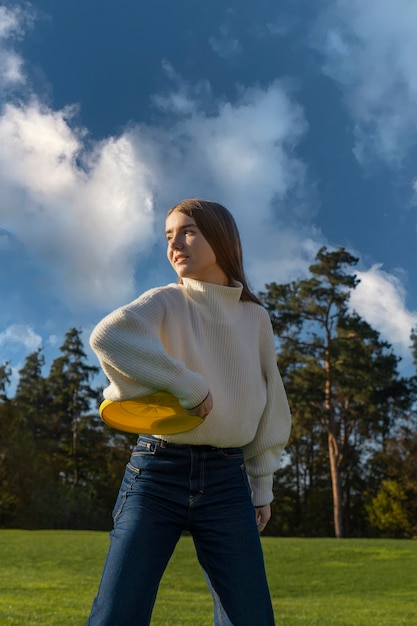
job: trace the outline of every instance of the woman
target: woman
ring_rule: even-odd
[[[114,528],[99,590],[87,623],[91,626],[149,625],[160,580],[182,532],[187,529],[192,535],[199,560],[210,582],[217,608],[236,626],[271,626],[274,621],[259,535],[270,519],[273,475],[279,465],[280,455],[289,435],[291,418],[283,385],[277,368],[274,339],[268,314],[249,288],[244,274],[240,238],[234,219],[227,209],[217,203],[189,198],[173,207],[166,217],[167,256],[178,276],[178,283],[150,290],[136,300],[107,316],[92,332],[91,344],[110,383],[104,392],[105,398],[114,401],[143,396],[161,390],[172,393],[188,413],[206,418],[199,427],[184,433],[160,436],[140,435],[127,467],[113,513]]]

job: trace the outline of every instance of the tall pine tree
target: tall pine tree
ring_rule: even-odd
[[[323,481],[328,480],[331,486],[333,526],[336,537],[344,537],[352,494],[361,492],[360,464],[370,438],[385,439],[395,415],[394,407],[399,389],[391,382],[397,378],[397,361],[388,344],[380,341],[378,333],[356,314],[349,311],[349,296],[359,282],[352,271],[358,260],[342,248],[330,253],[323,247],[318,251],[315,262],[310,267],[311,277],[283,285],[269,284],[262,298],[270,313],[279,348],[279,364],[289,396],[294,422],[292,441],[288,449],[295,472],[294,481],[299,492],[304,490],[304,510],[308,498],[313,497],[314,509],[323,512],[326,506],[326,492],[322,488]],[[328,472],[324,471],[323,460],[327,454]],[[323,494],[324,500],[317,499],[319,493]]]
[[[53,361],[47,381],[47,388],[51,403],[50,420],[50,429],[58,445],[58,452],[57,457],[61,478],[67,483],[76,488],[83,478],[82,469],[82,461],[85,454],[80,443],[80,431],[88,427],[88,416],[96,407],[98,395],[98,390],[91,387],[90,382],[99,371],[97,367],[88,364],[79,329],[73,328],[66,333],[64,344],[60,348],[62,355]]]

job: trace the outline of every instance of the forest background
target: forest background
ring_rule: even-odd
[[[417,374],[399,375],[399,360],[390,344],[381,340],[379,333],[349,307],[349,297],[359,282],[353,270],[359,261],[343,248],[333,251],[320,248],[307,278],[286,284],[269,283],[259,296],[270,314],[276,339],[278,364],[287,392],[293,417],[292,435],[283,457],[282,467],[275,475],[275,498],[273,516],[265,534],[285,536],[381,537],[412,538],[417,536]],[[11,373],[10,362],[0,364],[0,527],[31,529],[87,529],[106,530],[111,527],[111,512],[126,461],[136,436],[113,430],[104,425],[97,413],[103,391],[93,383],[100,370],[87,361],[80,329],[70,328],[60,349],[61,356],[54,360],[47,375],[43,374],[45,362],[41,348],[26,357],[13,398],[8,396]],[[417,371],[417,328],[410,335],[410,348]]]

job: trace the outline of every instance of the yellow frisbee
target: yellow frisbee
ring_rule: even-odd
[[[205,420],[201,417],[189,415],[179,403],[178,399],[168,392],[157,392],[148,396],[115,402],[108,400],[102,402],[99,409],[101,418],[106,424],[118,430],[139,434],[153,434],[157,435],[181,433],[196,428]]]

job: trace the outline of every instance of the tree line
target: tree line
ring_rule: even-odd
[[[358,261],[343,248],[333,252],[320,248],[306,278],[286,284],[269,283],[259,296],[270,314],[277,344],[277,362],[285,384],[293,417],[292,434],[274,483],[276,497],[273,517],[267,528],[267,534],[292,536],[383,537],[411,538],[417,536],[417,376],[401,377],[398,370],[399,359],[388,342],[382,340],[378,332],[349,307],[350,294],[359,282],[353,271]],[[59,357],[54,360],[47,375],[43,374],[45,363],[42,348],[29,355],[19,373],[19,380],[13,397],[8,396],[11,374],[10,362],[0,364],[0,527],[38,528],[107,529],[111,528],[111,511],[135,436],[108,428],[100,419],[98,412],[102,389],[93,385],[99,369],[87,361],[80,329],[72,328],[66,334]],[[417,369],[417,328],[410,335],[410,348]]]

